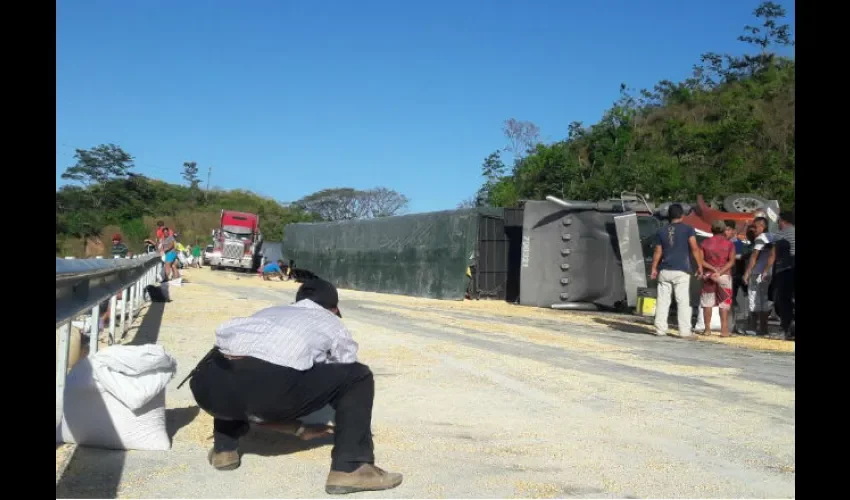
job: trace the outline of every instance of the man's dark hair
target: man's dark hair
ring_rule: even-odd
[[[794,213],[791,211],[782,211],[779,216],[780,220],[782,220],[792,225],[796,224],[795,223]]]
[[[684,209],[679,203],[675,203],[669,206],[668,213],[668,218],[670,221],[682,218],[684,215]]]
[[[170,229],[168,227],[164,227],[162,228],[163,232],[165,231],[169,231],[170,233]]]
[[[724,222],[727,228],[736,229],[737,227],[737,225],[735,221],[731,220],[725,220]]]
[[[160,220],[161,221],[157,221],[156,225],[159,227],[163,227],[164,225],[164,221]]]
[[[296,303],[307,298],[326,309],[338,309],[338,293],[334,285],[319,278],[315,277],[304,282],[299,288],[296,294]],[[336,311],[337,316],[342,317],[340,312]]]
[[[284,261],[282,259],[278,259],[277,262],[277,263],[279,266],[283,266],[284,265]]]
[[[768,219],[764,217],[758,217],[754,219],[753,224],[761,223],[762,224],[766,227],[768,226]]]

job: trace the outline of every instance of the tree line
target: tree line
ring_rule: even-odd
[[[509,144],[487,156],[482,165],[483,184],[476,194],[459,206],[516,206],[520,201],[553,195],[567,199],[600,200],[628,191],[648,194],[656,201],[694,201],[699,194],[716,203],[729,193],[751,193],[779,201],[785,207],[793,208],[795,193],[795,59],[781,56],[774,51],[794,45],[789,24],[782,23],[787,11],[774,2],[764,2],[753,11],[759,25],[746,27],[738,40],[755,49],[741,56],[705,52],[693,69],[692,76],[680,82],[661,81],[652,89],[635,90],[622,83],[619,98],[598,123],[588,126],[576,121],[569,125],[566,138],[548,145],[539,141],[539,129],[532,123],[513,119],[506,121],[503,131]],[[505,153],[510,153],[510,169],[505,163]]]
[[[220,210],[225,209],[257,213],[260,217],[260,226],[267,241],[281,241],[284,225],[297,222],[314,222],[390,216],[402,213],[407,207],[409,201],[406,196],[384,187],[365,190],[346,188],[326,189],[291,203],[285,203],[245,190],[202,189],[197,161],[185,161],[180,171],[185,185],[173,184],[134,173],[135,158],[116,144],[103,144],[89,149],[75,149],[74,163],[63,172],[62,178],[70,182],[56,191],[56,255],[84,256],[108,252],[107,245],[100,241],[104,235],[108,241],[113,232],[120,232],[132,251],[141,251],[144,239],[153,235],[156,221],[161,219],[169,226],[179,230],[183,243],[206,244],[210,239],[211,229],[218,227]],[[92,242],[101,242],[96,249],[92,250]]]

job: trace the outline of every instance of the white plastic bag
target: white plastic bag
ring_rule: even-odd
[[[719,308],[715,306],[712,309],[712,313],[710,326],[712,330],[716,332],[720,330],[721,326]],[[698,309],[696,325],[694,327],[694,331],[702,333],[705,329],[704,310],[701,306]]]
[[[176,373],[176,363],[159,345],[115,346],[108,347],[75,365],[66,380],[62,421],[56,430],[57,443],[63,442],[110,449],[161,450],[170,450],[170,441],[166,430],[165,407],[165,386]]]

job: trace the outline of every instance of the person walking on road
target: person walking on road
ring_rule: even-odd
[[[691,256],[695,260],[699,277],[703,274],[703,263],[701,253],[697,244],[695,230],[690,226],[682,222],[684,211],[680,203],[669,206],[668,215],[670,222],[657,231],[657,241],[651,267],[651,279],[657,280],[657,296],[655,320],[656,336],[667,336],[669,311],[673,295],[676,299],[679,333],[682,338],[691,339],[695,338],[691,329],[690,280],[693,273],[691,269]]]
[[[249,429],[250,424],[273,428],[304,439],[332,434],[334,438],[331,465],[325,488],[327,493],[336,494],[393,489],[402,483],[402,475],[385,471],[375,466],[371,425],[375,386],[373,374],[369,367],[357,361],[358,346],[341,320],[337,289],[326,281],[316,278],[304,283],[298,290],[295,304],[263,309],[248,318],[235,318],[217,328],[215,346],[190,375],[190,387],[198,405],[214,417],[213,432],[214,442],[208,458],[212,466],[220,470],[231,470],[240,467],[239,440]],[[297,420],[321,409],[329,404],[335,411],[335,427],[303,425]]]

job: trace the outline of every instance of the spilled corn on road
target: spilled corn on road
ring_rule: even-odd
[[[795,361],[792,343],[759,339],[710,339],[693,342],[652,337],[646,326],[615,317],[533,309],[492,302],[448,302],[342,290],[340,306],[346,323],[361,346],[360,357],[377,375],[373,427],[378,465],[405,474],[405,482],[396,490],[361,495],[390,498],[557,497],[795,497]],[[293,299],[297,285],[204,269],[185,272],[190,283],[173,290],[171,304],[149,306],[131,334],[159,342],[179,361],[178,375],[168,387],[168,418],[174,446],[167,452],[123,452],[77,448],[57,484],[57,497],[206,498],[323,497],[331,447],[327,442],[304,445],[285,436],[253,431],[244,439],[242,468],[231,472],[217,472],[206,463],[206,452],[211,445],[211,418],[196,407],[188,386],[175,388],[211,346],[218,323]]]

